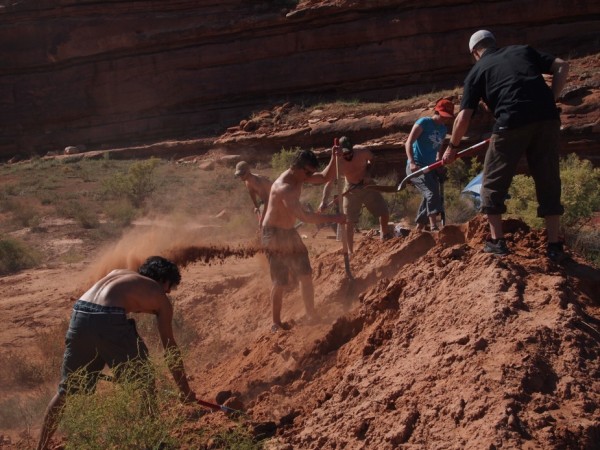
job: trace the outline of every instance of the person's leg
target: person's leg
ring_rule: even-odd
[[[46,410],[38,444],[37,446],[37,450],[47,450],[50,440],[57,428],[66,400],[66,394],[58,392],[51,400]]]
[[[548,242],[553,243],[559,242],[560,220],[561,215],[545,215],[545,220]]]
[[[498,214],[487,214],[488,223],[490,228],[490,232],[491,238],[495,240],[504,238],[502,223],[502,215]]]
[[[272,320],[274,325],[282,326],[281,317],[282,304],[283,290],[283,286],[276,284],[272,284],[270,296],[272,307]]]
[[[418,229],[423,229],[428,222],[432,228],[437,226],[437,216],[441,211],[441,198],[439,192],[439,183],[433,173],[428,173],[411,180],[421,194],[423,198],[420,205],[416,220]]]
[[[389,233],[388,229],[389,215],[389,211],[387,203],[381,194],[377,191],[365,190],[364,197],[364,204],[368,211],[374,216],[379,218],[380,232],[380,236],[382,240],[392,237],[392,233]]]
[[[424,196],[423,196],[421,201],[415,218],[416,228],[419,230],[423,230],[425,227],[427,223],[427,217],[426,200]]]
[[[299,275],[300,283],[301,293],[305,308],[306,314],[309,319],[313,320],[317,319],[316,311],[314,305],[314,288],[312,278],[312,274],[305,275]]]
[[[564,212],[564,208],[561,203],[561,185],[559,155],[560,129],[560,121],[544,121],[535,124],[535,138],[527,152],[527,160],[535,184],[537,200],[539,205],[537,213],[539,217],[545,217],[548,243],[559,243],[560,217]]]
[[[380,232],[380,236],[384,239],[388,237],[388,236],[389,214],[383,214],[379,216]]]
[[[493,246],[498,239],[504,239],[502,224],[502,214],[506,212],[505,202],[509,188],[516,170],[519,159],[529,144],[531,137],[528,130],[519,129],[492,135],[491,144],[486,154],[484,163],[483,180],[481,191],[481,212],[487,216]]]

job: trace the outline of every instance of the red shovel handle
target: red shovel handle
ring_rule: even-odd
[[[412,173],[403,179],[396,190],[400,191],[406,184],[406,182],[413,178],[417,177],[423,174],[427,173],[440,167],[446,164],[441,159]],[[490,140],[489,138],[476,144],[461,151],[456,154],[456,160],[472,154],[479,150],[482,146],[489,144]]]
[[[196,402],[200,405],[216,411],[222,411],[226,413],[230,413],[235,414],[244,415],[245,413],[241,411],[222,405],[220,405],[208,402],[198,399],[196,399]]]

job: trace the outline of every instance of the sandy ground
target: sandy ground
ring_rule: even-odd
[[[291,331],[270,332],[269,278],[266,260],[250,239],[210,246],[207,240],[189,241],[188,250],[162,248],[185,263],[182,283],[172,297],[192,336],[185,355],[191,384],[201,399],[225,401],[224,391],[233,391],[248,411],[247,425],[272,438],[267,448],[293,449],[374,448],[487,448],[594,449],[600,441],[600,320],[599,273],[575,255],[562,266],[549,262],[543,255],[543,237],[518,221],[507,223],[508,237],[514,254],[501,258],[480,252],[486,226],[480,218],[462,226],[448,226],[439,233],[413,232],[407,237],[383,242],[369,234],[359,235],[351,264],[354,281],[350,283],[344,273],[342,254],[331,230],[322,230],[313,239],[314,225],[300,228],[311,254],[316,290],[316,303],[323,320],[317,324],[302,324],[304,312],[298,289],[290,289],[284,298],[283,319],[292,325]],[[86,263],[27,271],[1,278],[0,341],[3,351],[39,358],[39,336],[55,335],[68,316],[73,301],[86,284],[112,266],[132,264],[163,245],[146,235],[135,242],[128,237],[109,251],[92,254]],[[18,448],[23,431],[36,435],[44,405],[42,401],[29,421],[2,427],[2,448]],[[27,384],[3,384],[0,394],[4,399],[44,397]],[[227,427],[228,417],[213,414],[189,422],[190,431],[214,422]],[[46,400],[54,385],[48,382]]]

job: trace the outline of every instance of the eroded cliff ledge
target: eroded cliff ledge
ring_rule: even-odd
[[[26,0],[0,5],[0,40],[2,47],[0,62],[0,99],[1,103],[0,156],[3,160],[15,154],[42,154],[76,144],[92,150],[140,145],[167,140],[187,140],[219,135],[253,112],[287,100],[299,104],[339,98],[369,100],[389,100],[460,85],[471,63],[465,47],[471,32],[482,27],[492,29],[504,44],[526,42],[565,58],[599,52],[597,31],[600,27],[600,3],[592,1],[565,2],[561,1],[505,0],[478,2],[450,0],[423,2],[397,0],[361,1],[290,1],[208,0],[146,1]],[[592,125],[580,137],[598,147],[598,129]],[[316,146],[330,143],[326,132],[322,142],[312,142]]]

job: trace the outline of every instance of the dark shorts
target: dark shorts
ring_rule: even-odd
[[[561,192],[561,183],[559,165],[559,158],[560,120],[549,120],[532,123],[518,128],[501,131],[492,135],[490,146],[485,157],[483,181],[481,192],[481,212],[485,214],[499,215],[506,212],[505,200],[520,159],[525,154],[530,172],[534,180],[538,205],[537,213],[539,217],[563,214],[564,209],[560,202]]]
[[[307,249],[295,228],[289,229],[284,229],[272,227],[263,227],[262,232],[262,243],[269,262],[270,272],[272,282],[277,285],[285,285],[289,284],[291,280],[290,275],[302,276],[312,274],[312,270]]]
[[[137,332],[134,319],[128,319],[123,308],[107,307],[79,300],[75,303],[65,341],[66,346],[63,360],[59,393],[73,393],[83,390],[87,392],[93,392],[95,388],[99,375],[105,365],[115,369],[125,368],[124,363],[131,362],[145,362],[148,358],[148,349]],[[78,376],[72,376],[73,372],[77,372]],[[118,378],[119,372],[113,375]]]

